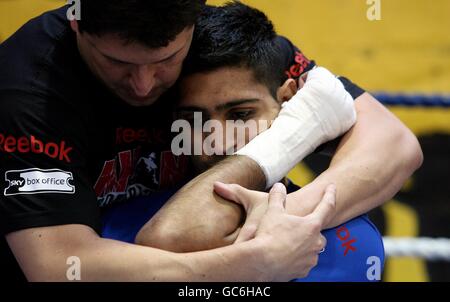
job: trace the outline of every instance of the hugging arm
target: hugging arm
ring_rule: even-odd
[[[415,136],[393,115],[368,93],[363,93],[355,102],[358,118],[354,127],[343,137],[328,169],[311,183],[300,190],[288,195],[287,208],[289,213],[301,216],[308,214],[316,207],[322,196],[327,183],[335,183],[337,188],[336,216],[326,227],[333,227],[377,207],[392,197],[401,187],[406,180],[421,164],[423,158],[420,146]],[[229,183],[237,183],[243,186],[263,187],[262,174],[256,166],[253,170],[245,166],[239,167],[236,160],[236,171],[224,177],[226,171],[222,168],[228,165],[232,166],[237,157],[232,157],[193,181],[178,194],[142,229],[137,238],[138,243],[175,251],[200,250],[230,244],[237,238],[242,219],[242,211],[235,205],[215,195],[212,188],[214,181]],[[241,190],[235,195],[241,194],[241,198],[250,198],[256,201],[268,198],[262,193],[246,193]],[[260,183],[242,183],[259,179]],[[235,181],[238,174],[243,182]]]
[[[358,116],[357,123],[342,139],[328,169],[320,175],[312,182],[300,190],[289,195],[287,207],[289,212],[296,215],[306,215],[314,209],[327,184],[334,183],[337,187],[337,214],[328,227],[337,226],[382,204],[394,196],[413,172],[421,166],[423,159],[421,148],[414,134],[400,121],[374,98],[369,93],[365,93],[355,100],[355,104]]]
[[[305,85],[281,110],[278,116],[269,129],[263,132],[237,152],[244,156],[232,156],[193,180],[184,187],[141,229],[136,238],[136,243],[178,252],[207,249],[230,244],[237,238],[238,228],[242,223],[243,217],[241,208],[219,197],[213,190],[213,182],[235,183],[252,190],[262,190],[285,176],[304,157],[325,141],[333,139],[345,133],[354,123],[356,116],[353,99],[338,79],[324,68],[317,68],[309,72]]]
[[[319,251],[325,246],[326,240],[320,233],[321,227],[334,216],[335,204],[335,188],[329,188],[320,205],[312,214],[305,218],[289,215],[285,210],[286,189],[279,184],[268,196],[269,207],[262,218],[255,238],[246,242],[208,251],[179,254],[102,238],[89,226],[73,224],[24,229],[7,234],[6,239],[23,272],[29,281],[71,281],[74,277],[78,280],[85,281],[287,281],[297,277],[305,277],[313,266],[317,264]],[[302,229],[302,232],[290,233],[289,229]]]
[[[194,179],[177,192],[153,218],[141,229],[136,238],[136,243],[143,245],[156,247],[167,250],[180,252],[202,250],[232,244],[237,237],[237,229],[243,218],[243,211],[239,205],[228,201],[216,194],[213,189],[213,185],[216,181],[237,183],[245,187],[260,191],[265,188],[265,177],[259,166],[252,160],[245,156],[234,156],[226,159]]]

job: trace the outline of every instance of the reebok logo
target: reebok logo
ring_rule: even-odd
[[[295,79],[299,77],[303,74],[310,64],[311,63],[301,52],[297,51],[295,53],[295,63],[286,71],[286,75],[290,78],[294,78]]]
[[[71,161],[69,154],[73,148],[66,146],[66,142],[64,140],[58,143],[52,142],[44,142],[32,135],[28,137],[25,136],[17,138],[11,135],[7,136],[0,133],[0,152],[11,153],[27,153],[44,154],[52,158],[56,159],[70,163]]]
[[[349,230],[347,229],[345,225],[343,225],[336,230],[336,234],[339,239],[343,242],[341,246],[341,247],[345,248],[344,255],[346,257],[349,251],[355,252],[358,248],[354,245],[357,241],[356,237],[350,239],[351,235]]]

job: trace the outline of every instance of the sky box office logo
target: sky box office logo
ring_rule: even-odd
[[[68,172],[57,169],[44,170],[40,169],[28,169],[26,170],[17,170],[7,171],[5,174],[5,180],[9,182],[9,186],[5,189],[4,194],[6,196],[24,194],[55,193],[71,194],[75,193],[75,187],[68,182],[74,179],[71,172]]]

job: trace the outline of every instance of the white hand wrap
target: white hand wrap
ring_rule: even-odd
[[[273,184],[285,177],[293,167],[314,151],[319,145],[336,138],[348,131],[356,121],[356,113],[352,96],[346,91],[341,81],[325,68],[319,67],[310,71],[305,84],[290,101],[284,103],[279,114],[269,129],[261,133],[235,154],[248,156],[259,164],[266,176],[266,187],[270,188]]]

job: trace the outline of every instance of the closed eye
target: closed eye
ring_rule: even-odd
[[[250,109],[244,109],[240,110],[234,110],[229,112],[226,119],[235,121],[237,120],[241,120],[245,121],[250,119],[254,116],[255,112],[254,110]]]
[[[131,63],[126,62],[118,60],[115,59],[107,56],[105,56],[108,60],[111,63],[117,65],[125,66],[127,65],[131,65]]]

